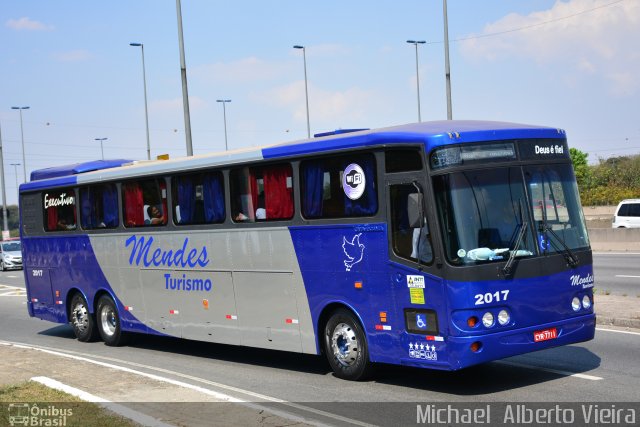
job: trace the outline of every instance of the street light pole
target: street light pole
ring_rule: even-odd
[[[104,138],[94,138],[96,141],[100,141],[101,150],[102,160],[104,160],[103,142],[109,138],[106,137],[102,137]]]
[[[309,108],[308,85],[307,77],[306,54],[306,47],[299,45],[294,45],[293,48],[297,49],[301,49],[303,53],[304,72],[305,88],[306,109],[307,125],[307,133],[309,139],[310,137],[310,129]]]
[[[15,107],[10,107],[15,110],[19,110],[20,117],[21,137],[22,145],[23,167],[25,183],[29,180],[27,179],[26,166],[25,147],[24,140],[23,125],[22,110],[28,109],[31,107],[27,106],[17,107],[13,106]]]
[[[18,166],[22,165],[19,163],[11,163],[10,165],[14,167],[14,171],[15,177],[16,188],[18,200],[17,204],[19,204],[19,188],[18,183],[17,166]]]
[[[7,215],[6,189],[6,177],[4,171],[4,163],[3,156],[2,143],[1,128],[0,130],[0,175],[2,179],[2,195],[3,209],[2,207],[3,215],[3,239],[9,236],[8,220]]]
[[[228,99],[220,99],[215,102],[222,103],[223,109],[224,126],[225,144],[225,150],[228,151],[227,132],[226,110],[226,103],[230,103],[232,101]]]
[[[445,57],[445,65],[446,85],[447,107],[447,120],[452,120],[452,112],[451,89],[451,78],[450,74],[449,51],[448,24],[447,9],[447,1],[443,0],[444,33]]]
[[[144,92],[145,110],[146,133],[147,145],[147,152],[148,160],[151,160],[150,149],[149,121],[148,116],[147,88],[146,81],[145,58],[144,51],[144,47],[143,43],[130,43],[130,46],[138,47],[137,46],[141,47],[142,59],[143,81]]]
[[[419,76],[418,53],[418,44],[424,44],[427,42],[425,41],[421,41],[407,40],[407,43],[412,44],[415,46],[416,67],[416,77],[417,91],[418,113],[418,122],[421,122],[421,110],[420,93]]]
[[[193,156],[192,138],[191,131],[189,106],[186,69],[182,23],[181,4],[180,0],[176,0],[177,15],[178,21],[178,31],[180,55],[181,75],[182,85],[185,128],[186,144],[187,156]]]

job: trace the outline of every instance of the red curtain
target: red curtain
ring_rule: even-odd
[[[144,225],[144,214],[143,212],[144,206],[142,189],[136,184],[132,183],[124,185],[124,198],[125,224],[128,226],[140,226]]]
[[[58,218],[57,211],[57,207],[51,206],[50,205],[47,209],[47,229],[48,231],[52,231],[57,229]]]
[[[292,171],[290,165],[282,165],[273,167],[265,168],[263,174],[264,183],[265,203],[266,215],[267,219],[288,219],[292,217],[294,208],[293,203],[292,192],[287,187],[287,177],[292,177]]]

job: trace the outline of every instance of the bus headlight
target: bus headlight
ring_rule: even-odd
[[[508,324],[510,321],[510,316],[506,309],[505,311],[503,308],[498,314],[498,323],[503,326]]]
[[[488,328],[492,327],[494,324],[494,317],[492,313],[491,312],[487,312],[483,315],[482,319],[483,325]]]
[[[584,309],[589,309],[591,306],[591,301],[588,295],[584,295],[582,299],[582,305]]]
[[[581,306],[581,305],[580,301],[578,297],[573,297],[571,305],[573,310],[577,312],[578,311],[580,310]]]

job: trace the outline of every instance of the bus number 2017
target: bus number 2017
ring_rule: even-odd
[[[475,305],[490,304],[496,302],[506,301],[508,297],[509,290],[504,290],[500,291],[497,291],[493,293],[477,294],[473,297],[476,298]]]

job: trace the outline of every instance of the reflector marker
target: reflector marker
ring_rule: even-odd
[[[237,320],[237,315],[226,314],[226,319],[233,320]]]
[[[31,301],[35,303],[39,302],[40,301],[36,298],[32,298]]]
[[[169,314],[176,315],[180,314],[179,313],[179,311],[177,310],[171,310],[170,309]]]
[[[287,324],[299,324],[299,320],[297,319],[288,318],[285,320]]]
[[[375,325],[375,329],[378,330],[387,330],[387,331],[392,329],[390,325]]]
[[[63,305],[63,301],[61,300],[57,300],[56,299],[55,304],[59,305]]]
[[[125,311],[133,311],[133,307],[131,306],[124,306]]]
[[[427,341],[444,341],[444,337],[440,336],[427,336],[425,337]]]

